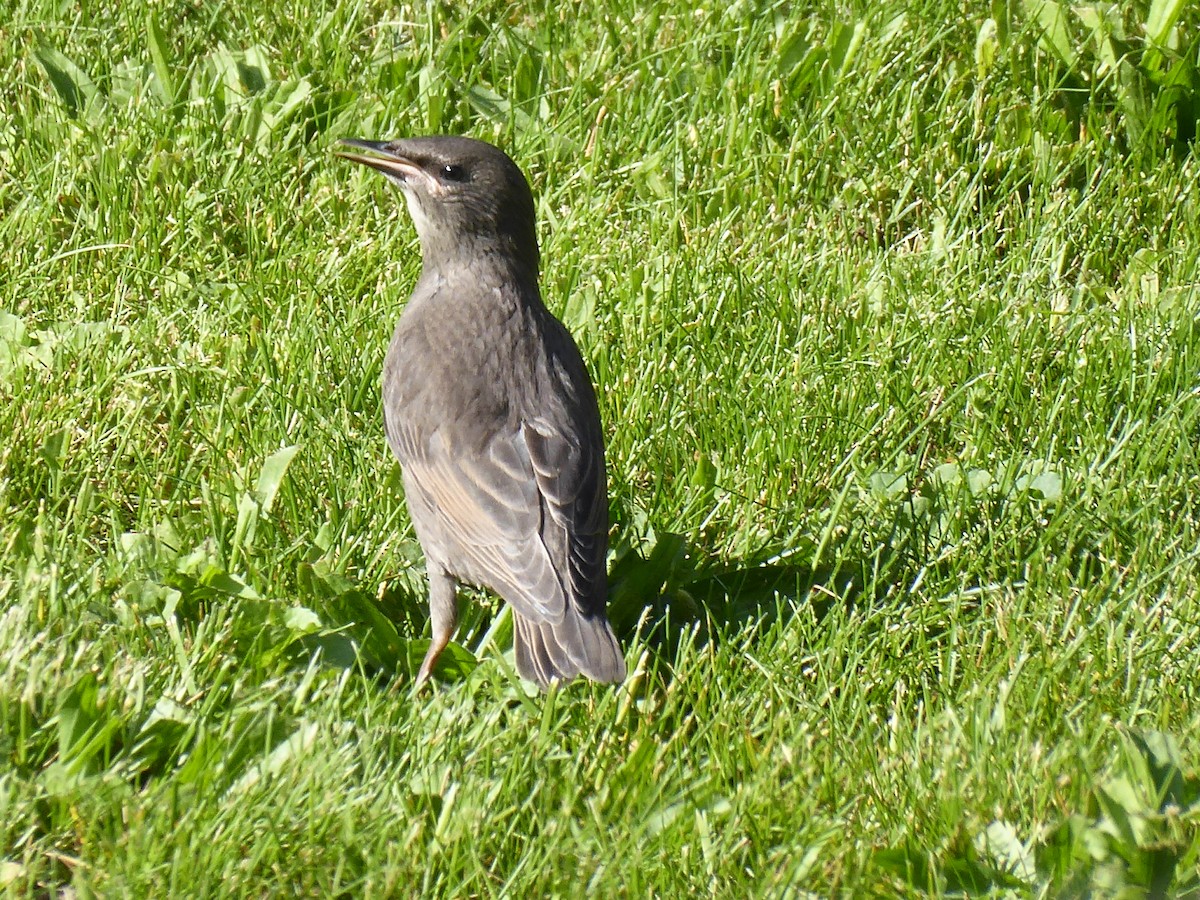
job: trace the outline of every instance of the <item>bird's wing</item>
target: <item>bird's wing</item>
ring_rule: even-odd
[[[404,469],[407,489],[419,493],[422,505],[436,520],[438,534],[455,546],[448,562],[462,570],[454,573],[498,591],[519,614],[537,623],[560,623],[569,603],[589,616],[605,607],[604,548],[607,515],[603,455],[575,437],[568,423],[551,414],[494,435],[479,449],[455,444],[446,430],[438,428],[424,441],[401,424],[389,423],[389,436]]]
[[[607,489],[603,444],[598,432],[592,440],[571,440],[552,418],[534,420],[524,428],[524,439],[533,467],[543,508],[550,520],[542,526],[541,536],[552,557],[565,561],[559,571],[568,594],[582,612],[589,616],[605,612],[607,587],[606,553],[608,520]]]

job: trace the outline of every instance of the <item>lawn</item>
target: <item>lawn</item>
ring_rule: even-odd
[[[581,5],[164,2],[107,4],[9,0],[0,20],[0,628],[0,889],[8,896],[615,897],[1200,896],[1200,170],[1194,144],[1200,101],[1200,13],[1182,0],[1072,6],[1064,2],[632,3]],[[612,531],[610,612],[632,672],[622,687],[574,683],[542,696],[515,676],[509,617],[495,597],[472,594],[434,690],[410,690],[427,638],[422,560],[383,431],[378,382],[387,341],[421,265],[405,206],[380,177],[331,155],[336,139],[466,133],[501,144],[528,173],[537,199],[545,301],[573,330],[597,384],[608,447]]]

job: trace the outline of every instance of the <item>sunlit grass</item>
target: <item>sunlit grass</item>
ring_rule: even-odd
[[[974,18],[944,3],[866,5],[850,10],[788,5],[407,8],[362,1],[329,7],[124,5],[86,14],[28,2],[0,26],[0,243],[0,886],[13,895],[214,896],[896,896],[961,892],[1057,896],[1108,885],[1195,892],[1200,816],[1195,672],[1199,671],[1200,202],[1183,110],[1196,108],[1196,15],[1174,2],[1127,9],[1131,69],[1106,69],[1113,33],[1063,5],[1063,34],[1001,3]],[[510,625],[494,599],[474,597],[434,692],[408,692],[425,625],[422,564],[381,424],[378,384],[385,344],[420,266],[404,207],[381,180],[331,158],[334,138],[466,132],[504,145],[530,175],[538,201],[545,299],[575,332],[597,382],[608,443],[613,531],[611,611],[633,672],[622,689],[581,684],[536,696],[514,675]],[[1167,51],[1138,42],[1162,31]]]

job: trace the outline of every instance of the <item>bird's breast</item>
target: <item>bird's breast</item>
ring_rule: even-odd
[[[391,432],[394,427],[402,428],[419,441],[426,441],[436,432],[465,448],[484,448],[492,434],[514,428],[519,417],[521,393],[529,381],[528,370],[536,354],[528,323],[517,304],[500,302],[494,297],[457,298],[443,289],[438,295],[410,300],[394,333],[385,361],[382,380],[384,411]]]

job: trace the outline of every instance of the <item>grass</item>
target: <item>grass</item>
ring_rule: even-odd
[[[1120,22],[1100,7],[997,3],[975,14],[948,3],[537,6],[181,3],[78,9],[26,0],[0,21],[0,243],[0,886],[8,895],[619,896],[1197,895],[1200,854],[1200,596],[1195,577],[1200,546],[1200,223],[1195,136],[1197,19],[1182,3],[1130,4]],[[546,299],[576,333],[598,384],[608,442],[614,532],[612,613],[634,674],[621,689],[582,684],[534,696],[513,672],[507,618],[492,598],[470,604],[438,691],[408,693],[425,626],[422,565],[382,428],[377,384],[387,339],[420,265],[410,222],[382,180],[330,157],[334,139],[463,132],[503,144],[529,173],[538,201]]]

